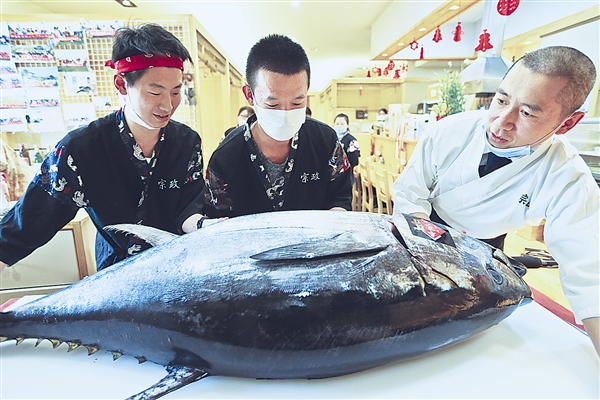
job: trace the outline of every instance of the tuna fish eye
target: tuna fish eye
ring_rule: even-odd
[[[494,269],[490,267],[486,267],[488,272],[496,283],[498,284],[502,284],[503,282],[503,277],[499,272]]]

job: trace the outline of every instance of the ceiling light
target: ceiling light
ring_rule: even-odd
[[[459,6],[458,5],[454,5],[450,7],[449,6],[449,10],[453,11],[459,9]]]
[[[385,57],[389,56],[388,55],[387,53],[384,53],[380,56]]]
[[[399,45],[397,46],[402,46],[405,44],[401,42],[397,44]]]
[[[124,7],[132,8],[133,7],[137,7],[132,1],[128,0],[114,0],[118,3]]]
[[[427,30],[427,28],[423,27],[422,27],[418,29],[420,30],[418,31],[423,32]]]
[[[527,45],[529,45],[533,43],[532,41],[526,41],[522,44]]]

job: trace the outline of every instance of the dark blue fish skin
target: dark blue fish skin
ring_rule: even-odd
[[[296,378],[323,378],[347,374],[422,355],[468,338],[500,322],[522,303],[531,300],[529,288],[513,269],[504,255],[485,244],[453,230],[446,234],[447,245],[414,235],[410,228],[418,223],[412,217],[330,211],[292,211],[240,217],[216,224],[172,240],[119,263],[60,291],[0,316],[0,336],[11,338],[46,338],[75,343],[146,359],[162,365],[188,366],[201,369],[212,375],[275,379]]]

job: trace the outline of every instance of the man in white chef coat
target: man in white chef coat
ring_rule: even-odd
[[[392,187],[395,213],[413,214],[445,224],[502,249],[505,233],[525,227],[526,221],[538,222],[545,217],[544,237],[549,251],[558,263],[562,286],[578,320],[582,321],[596,349],[600,355],[600,260],[599,213],[600,191],[589,169],[574,147],[561,136],[574,127],[585,115],[579,110],[593,87],[596,75],[595,67],[589,58],[577,50],[567,47],[557,46],[545,48],[526,54],[511,67],[497,90],[489,110],[462,113],[446,117],[431,126],[418,144],[407,166]],[[501,166],[492,167],[493,162]]]

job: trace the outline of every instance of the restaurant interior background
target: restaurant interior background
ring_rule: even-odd
[[[514,10],[515,0],[377,1],[160,1],[132,0],[136,7],[124,7],[119,1],[1,0],[2,42],[0,46],[2,73],[0,112],[1,139],[25,158],[33,175],[46,152],[70,130],[111,112],[121,104],[112,84],[113,71],[103,65],[110,57],[114,27],[155,21],[175,34],[190,51],[195,62],[186,66],[186,97],[173,118],[194,128],[202,136],[205,160],[219,144],[225,130],[237,123],[236,112],[246,102],[242,94],[246,56],[253,43],[271,33],[287,34],[303,46],[311,60],[312,77],[308,101],[313,117],[331,125],[336,114],[343,112],[350,116],[352,132],[360,142],[361,158],[383,165],[392,178],[402,171],[426,123],[433,119],[429,110],[440,101],[439,79],[448,71],[460,72],[465,85],[465,110],[485,108],[509,64],[528,51],[550,45],[568,45],[582,50],[599,67],[600,6],[597,1],[550,1],[522,0]],[[32,280],[8,278],[8,268],[2,275],[2,299],[27,286],[56,288],[94,272],[93,249],[94,228],[84,216],[71,222],[66,237],[56,236],[62,253],[27,261],[33,270]],[[599,82],[584,105],[588,117],[568,136],[586,160],[597,180],[600,167]],[[540,246],[539,228],[529,227],[529,238]],[[489,60],[503,60],[499,72],[489,69]],[[387,118],[376,118],[379,108],[389,109]],[[57,265],[41,269],[41,263]],[[34,36],[44,29],[49,35]],[[483,44],[487,51],[474,50]]]

